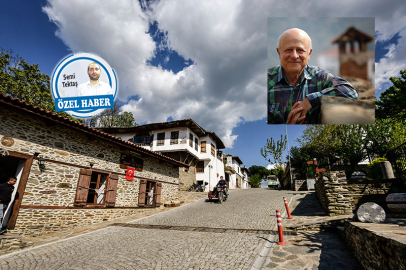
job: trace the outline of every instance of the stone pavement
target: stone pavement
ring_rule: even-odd
[[[14,250],[4,250],[0,249],[0,255],[2,255],[13,252],[28,247],[34,247],[64,239],[70,238],[76,236],[95,231],[110,226],[114,223],[123,223],[146,217],[164,212],[169,210],[173,210],[175,208],[161,206],[160,208],[151,208],[145,209],[145,211],[134,215],[118,218],[116,219],[93,224],[68,230],[63,230],[56,232],[51,232],[47,234],[33,237],[21,237],[15,234],[12,230],[0,236],[0,238],[10,238],[11,240],[16,242],[16,246],[22,246],[18,249]],[[207,193],[180,191],[179,198],[182,203],[190,203],[203,198],[207,198]]]
[[[190,204],[182,206],[173,210],[132,221],[126,227],[117,222],[106,227],[83,234],[79,234],[69,238],[63,237],[59,240],[6,255],[0,257],[0,269],[250,269],[261,268],[270,251],[269,246],[274,236],[268,233],[276,228],[275,209],[283,209],[283,196],[290,198],[296,194],[291,191],[273,191],[265,189],[251,189],[247,190],[230,190],[230,199],[221,204],[202,199]],[[169,226],[182,226],[190,229],[174,230]],[[195,230],[198,226],[206,229]]]
[[[286,245],[274,245],[273,249],[269,257],[265,262],[264,269],[341,269],[350,270],[363,269],[348,250],[336,232],[329,230],[332,225],[334,228],[337,223],[353,216],[328,217],[318,203],[314,192],[306,192],[298,196],[294,197],[290,206],[293,219],[284,219],[283,224],[284,230],[289,229],[293,229],[297,231],[298,235],[288,235],[284,236],[284,241]]]
[[[279,191],[264,189],[250,189],[246,190],[230,190],[230,199],[221,204],[201,199],[189,204],[171,210],[159,209],[132,220],[124,219],[93,225],[75,232],[55,234],[47,239],[33,240],[37,246],[0,257],[0,269],[153,269],[325,269],[361,269],[334,233],[326,232],[300,232],[296,235],[285,235],[286,246],[277,246],[275,209],[279,209],[284,217],[284,205],[282,197],[286,196],[290,205],[294,219],[288,221],[284,218],[284,225],[294,226],[308,223],[312,220],[322,220],[330,218],[323,215],[323,211],[317,208],[318,204],[314,199],[314,192]],[[198,194],[204,198],[205,194]]]

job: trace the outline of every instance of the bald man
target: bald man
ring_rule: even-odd
[[[305,31],[297,28],[292,28],[282,33],[278,40],[277,51],[280,61],[279,65],[268,70],[268,124],[311,124],[320,122],[320,113],[321,97],[324,95],[345,97],[353,99],[358,99],[358,93],[350,83],[339,77],[333,75],[326,70],[313,66],[308,66],[308,62],[312,53],[312,44],[311,39]]]

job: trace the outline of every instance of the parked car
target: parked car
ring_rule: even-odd
[[[277,177],[278,176],[273,175],[269,175],[267,176],[268,184],[268,188],[279,189],[280,189],[280,183]]]

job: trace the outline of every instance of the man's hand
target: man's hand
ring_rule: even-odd
[[[303,114],[304,118],[298,122],[300,122],[300,124],[305,124],[308,122],[306,121],[305,123],[305,117],[308,111],[309,112],[312,108],[312,107],[307,97],[301,102],[300,101],[300,106],[303,107],[302,116]]]
[[[288,124],[307,124],[307,121],[305,121],[306,115],[307,113],[312,107],[307,97],[303,101],[295,103],[291,111],[288,116],[287,120]]]
[[[302,105],[301,107],[301,102],[298,102],[294,104],[288,116],[287,122],[289,123],[287,124],[296,124],[302,121],[304,121],[305,117],[305,115],[302,117],[301,117],[303,109]]]

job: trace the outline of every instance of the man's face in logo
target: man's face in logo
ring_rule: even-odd
[[[100,74],[100,67],[96,63],[92,63],[94,64],[89,65],[88,70],[87,72],[90,79],[95,81],[99,80]]]

